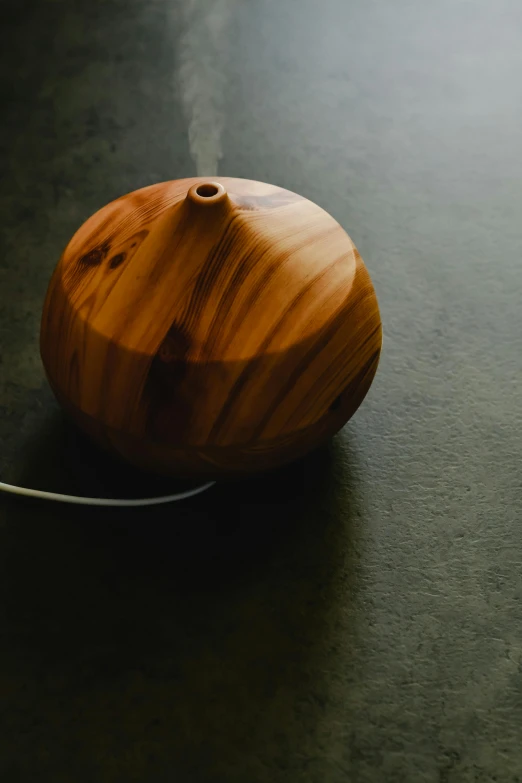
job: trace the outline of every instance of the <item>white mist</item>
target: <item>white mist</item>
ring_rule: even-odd
[[[188,132],[191,157],[195,160],[197,176],[213,176],[217,174],[219,161],[223,156],[221,142],[225,123],[224,100],[226,85],[226,67],[231,44],[231,25],[233,13],[237,0],[182,0],[181,7],[183,30],[179,43],[177,77],[184,111],[188,125]]]

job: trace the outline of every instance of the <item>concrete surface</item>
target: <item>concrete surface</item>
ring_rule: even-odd
[[[133,514],[60,508],[0,498],[0,778],[7,783],[87,783],[408,781],[412,782],[522,781],[522,449],[522,227],[522,6],[515,0],[363,0],[260,0],[181,3],[174,0],[133,0],[28,2],[3,0],[0,84],[0,475],[5,479],[74,493],[159,491],[89,449],[63,424],[42,374],[37,345],[40,309],[49,276],[70,234],[98,207],[124,192],[159,180],[187,176],[219,160],[220,173],[266,180],[305,194],[331,212],[350,232],[369,268],[380,298],[385,334],[382,364],[368,399],[340,437],[299,466],[237,487],[222,486],[192,503]],[[204,59],[194,61],[200,39]]]

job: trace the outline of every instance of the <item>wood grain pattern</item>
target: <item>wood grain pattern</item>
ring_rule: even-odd
[[[48,378],[58,398],[79,426],[99,442],[140,466],[175,475],[233,473],[266,469],[302,455],[341,428],[363,400],[377,368],[382,338],[379,310],[370,277],[353,243],[338,223],[317,205],[287,190],[258,182],[220,177],[212,181],[197,178],[172,181],[135,191],[109,204],[87,220],[70,241],[51,280],[42,316],[41,353]]]

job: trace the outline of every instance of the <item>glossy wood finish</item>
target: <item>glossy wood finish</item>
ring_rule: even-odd
[[[197,178],[167,182],[131,193],[102,208],[79,229],[65,250],[50,284],[42,318],[41,354],[54,393],[80,426],[99,442],[144,468],[177,475],[236,473],[266,469],[301,456],[336,431],[351,417],[368,391],[378,363],[382,337],[378,306],[370,277],[353,243],[339,224],[317,205],[287,190],[258,182],[220,177],[213,182]]]

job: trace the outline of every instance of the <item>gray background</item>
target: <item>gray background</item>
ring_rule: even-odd
[[[195,174],[198,121],[214,129],[223,149],[219,173],[273,182],[309,197],[334,215],[350,233],[370,269],[380,301],[385,333],[381,367],[365,404],[336,440],[300,464],[271,476],[213,490],[193,502],[137,513],[82,510],[0,498],[0,768],[2,780],[105,783],[337,781],[522,781],[522,562],[521,416],[522,7],[518,0],[354,0],[220,0],[216,3],[151,0],[4,2],[0,80],[0,474],[4,480],[79,493],[149,494],[165,487],[130,473],[87,446],[63,423],[42,375],[38,349],[39,317],[48,279],[66,241],[87,216],[113,198],[148,183]],[[182,42],[201,50],[208,114],[200,115],[186,96],[178,70]]]

